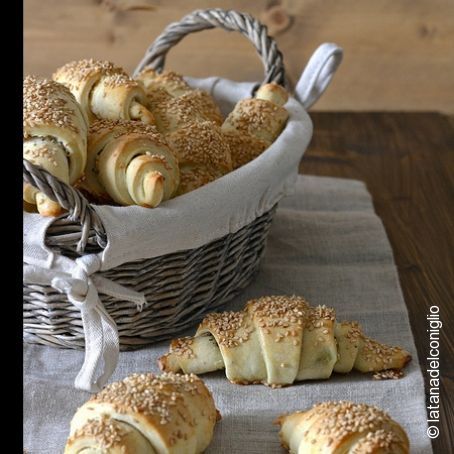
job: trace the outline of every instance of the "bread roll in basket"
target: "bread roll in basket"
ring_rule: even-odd
[[[23,161],[24,182],[33,186],[68,212],[57,218],[44,218],[36,214],[24,213],[24,341],[67,348],[85,348],[85,363],[76,379],[76,387],[92,391],[99,390],[115,368],[119,349],[135,348],[163,339],[173,337],[234,297],[250,282],[258,268],[276,206],[281,198],[292,192],[301,158],[312,136],[312,124],[306,110],[325,90],[341,60],[342,50],[333,44],[324,44],[313,54],[296,88],[296,92],[284,106],[290,114],[285,128],[276,140],[254,160],[198,189],[166,201],[153,210],[137,206],[122,207],[90,204],[81,193],[30,162]],[[147,67],[159,72],[163,69],[166,53],[187,34],[217,27],[230,31],[239,31],[253,43],[265,66],[264,83],[274,82],[287,87],[282,56],[273,39],[268,36],[266,28],[248,14],[218,9],[197,10],[176,23],[170,24],[149,48],[134,75]],[[259,83],[239,83],[216,77],[204,79],[186,78],[191,87],[204,89],[213,96],[225,118],[240,99],[251,97],[259,87]]]

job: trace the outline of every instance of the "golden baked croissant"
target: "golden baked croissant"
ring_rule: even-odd
[[[218,108],[208,93],[190,88],[181,75],[169,71],[159,74],[149,68],[139,73],[138,78],[146,88],[150,102],[149,106],[155,118],[158,130],[164,134],[169,144],[176,154],[178,158],[180,169],[180,185],[176,195],[184,194],[219,178],[232,170],[232,166],[229,146],[220,129],[222,118]]]
[[[150,103],[150,107],[156,117],[157,125],[160,130],[166,133],[188,124],[187,122],[209,120],[220,126],[222,125],[223,119],[220,111],[213,98],[206,91],[191,88],[184,79],[183,76],[172,71],[163,71],[161,74],[149,68],[145,68],[142,72],[138,74],[137,78],[144,86]],[[172,111],[167,114],[168,109]]]
[[[376,407],[364,404],[357,404],[346,401],[338,402],[325,402],[314,405],[310,410],[280,416],[275,423],[282,427],[279,434],[283,447],[296,454],[314,453],[339,454],[409,454],[409,441],[404,429],[387,414]]]
[[[222,126],[222,130],[229,144],[231,152],[233,166],[234,170],[254,159],[273,143],[284,127],[288,118],[288,111],[282,106],[287,102],[288,94],[284,88],[274,83],[269,83],[260,87],[254,98],[240,100],[225,120]]]
[[[329,378],[333,372],[347,373],[353,369],[364,372],[403,368],[411,358],[410,354],[401,348],[384,345],[367,337],[356,322],[336,322],[334,309],[323,306],[311,307],[302,297],[270,296],[249,301],[242,312],[209,313],[200,324],[194,337],[189,337],[173,340],[170,346],[170,351],[159,359],[161,370],[199,374],[225,368],[227,377],[231,382],[240,384],[261,383],[274,387],[291,384],[295,381]]]
[[[143,69],[135,78],[142,83],[148,95],[149,94],[157,90],[163,89],[173,97],[177,97],[193,90],[192,89],[183,78],[183,76],[173,71],[164,70],[160,73],[148,67]]]
[[[65,446],[65,454],[103,453],[166,454],[198,454],[203,452],[211,441],[215,424],[221,418],[216,408],[211,394],[201,379],[193,375],[163,374],[159,376],[149,373],[144,374],[134,374],[121,381],[109,384],[100,392],[89,400],[77,410],[71,422],[70,435]]]
[[[174,131],[166,136],[167,141],[178,157],[180,172],[180,184],[177,191],[178,195],[187,193],[221,177],[232,170],[230,150],[218,126],[211,122],[207,121],[200,121],[191,123]]]
[[[74,184],[83,176],[87,157],[87,137],[88,121],[83,111],[69,90],[63,85],[51,80],[37,78],[33,76],[27,76],[23,82],[23,157],[27,160],[42,167],[65,183]],[[62,211],[61,207],[26,182],[24,186],[23,198],[26,203],[36,205],[39,213],[45,216],[58,216]]]
[[[143,87],[133,79],[121,68],[108,61],[99,61],[91,59],[70,62],[58,69],[53,75],[53,79],[67,86],[87,113],[90,123],[98,119],[107,119],[114,120],[118,119],[133,120],[139,120],[147,124],[154,124],[154,117],[146,106],[148,102]]]
[[[138,205],[146,207],[154,207],[173,196],[179,184],[179,171],[177,159],[165,140],[155,127],[138,122],[100,120],[90,125],[88,140],[88,157],[85,177],[79,186],[82,190],[86,192],[95,200],[108,203],[113,201],[121,205]]]

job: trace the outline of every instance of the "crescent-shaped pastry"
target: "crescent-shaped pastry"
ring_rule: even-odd
[[[194,375],[184,375],[165,373],[159,376],[149,373],[145,374],[134,374],[121,381],[112,383],[107,386],[78,409],[71,422],[70,435],[65,446],[65,454],[86,454],[91,453],[120,454],[198,454],[203,452],[211,441],[216,422],[221,418],[215,406],[211,393],[200,379]]]
[[[323,453],[328,454],[409,454],[409,439],[403,428],[386,413],[374,406],[346,401],[318,403],[308,410],[281,416],[274,422],[282,427],[279,434],[282,445],[293,454]]]
[[[211,121],[221,127],[223,119],[220,111],[213,98],[206,91],[191,88],[184,79],[182,75],[172,71],[163,71],[161,74],[149,68],[145,68],[136,78],[144,87],[150,102],[150,107],[154,114],[158,116],[157,121],[158,128],[165,133],[169,132],[185,125],[190,121],[198,120],[202,121],[206,120]],[[171,127],[167,124],[169,119],[165,112],[170,109],[174,111],[169,114],[172,118],[177,110],[185,113],[186,117],[179,117],[170,121]],[[172,106],[176,103],[175,107]]]
[[[191,122],[186,126],[180,128],[171,133],[166,135],[167,141],[176,154],[178,158],[180,170],[180,184],[177,191],[178,195],[187,193],[221,177],[232,170],[230,150],[221,132],[220,127],[209,121]]]
[[[240,100],[223,123],[222,130],[229,144],[231,151],[233,167],[235,169],[254,159],[273,143],[284,127],[288,118],[288,111],[282,106],[287,102],[288,94],[284,88],[274,83],[269,83],[260,87],[254,98]]]
[[[58,69],[53,75],[53,79],[67,86],[87,113],[90,122],[100,119],[114,120],[118,119],[131,120],[138,120],[148,124],[154,124],[154,117],[147,107],[148,101],[142,86],[128,75],[121,67],[115,66],[112,62],[89,59],[70,62]]]
[[[411,359],[410,354],[402,348],[385,345],[366,336],[356,322],[336,322],[334,309],[323,306],[312,307],[301,297],[269,296],[249,301],[243,311],[214,313],[208,314],[200,324],[194,337],[188,337],[172,341],[169,352],[159,359],[161,370],[200,374],[225,368],[227,378],[233,383],[246,384],[261,383],[274,387],[289,385],[296,381],[329,378],[333,372],[348,373],[353,369],[363,372],[369,372],[403,368]]]
[[[170,199],[175,194],[179,184],[179,174],[178,161],[174,153],[160,133],[152,126],[137,122],[100,120],[92,124],[89,130],[88,145],[88,157],[85,177],[79,187],[95,200],[101,202],[109,203],[113,201],[121,205],[139,205],[145,207],[156,207],[163,201]]]
[[[181,175],[180,184],[177,195],[184,194],[219,178],[232,170],[232,165],[229,145],[220,128],[223,120],[219,109],[210,95],[202,90],[192,89],[185,81],[181,75],[171,71],[165,71],[158,73],[151,69],[145,69],[136,77],[145,87],[149,101],[149,106],[155,118],[157,128],[163,134],[178,157]]]
[[[69,90],[63,85],[51,80],[43,79],[28,75],[23,82],[23,157],[33,163],[40,166],[64,182],[73,185],[83,176],[87,157],[87,137],[88,121],[83,111]],[[38,212],[45,216],[58,216],[62,211],[61,207],[29,184],[24,184],[23,198],[26,203],[37,206]]]

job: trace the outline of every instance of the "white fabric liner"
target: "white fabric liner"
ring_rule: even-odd
[[[290,115],[285,129],[271,146],[257,158],[247,164],[217,180],[196,190],[163,203],[155,209],[149,209],[136,206],[127,207],[97,206],[96,210],[100,215],[107,233],[108,245],[102,254],[102,270],[110,269],[127,262],[147,258],[151,258],[184,250],[196,248],[229,234],[237,231],[270,209],[284,196],[292,193],[298,170],[298,165],[312,135],[312,122],[300,103],[291,97],[285,106]],[[236,102],[240,99],[249,97],[256,83],[239,83],[219,78],[190,79],[191,84],[212,93],[224,113],[231,110]]]

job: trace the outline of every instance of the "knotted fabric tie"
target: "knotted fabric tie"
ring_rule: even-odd
[[[91,392],[99,392],[115,370],[118,361],[119,351],[119,339],[117,326],[104,307],[97,292],[119,299],[130,301],[136,303],[140,311],[146,301],[144,295],[124,287],[110,280],[94,274],[101,268],[101,262],[98,256],[93,254],[81,257],[74,261],[66,257],[59,256],[53,267],[49,269],[34,265],[24,264],[24,282],[42,285],[50,285],[61,293],[65,293],[69,301],[80,310],[85,337],[85,356],[83,365],[75,380],[75,388]]]

